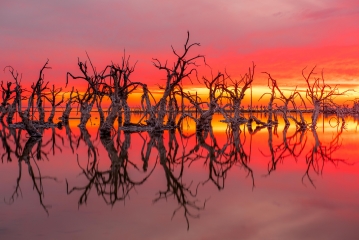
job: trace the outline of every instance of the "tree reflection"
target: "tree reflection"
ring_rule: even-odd
[[[250,153],[246,152],[244,148],[244,145],[246,141],[246,137],[244,133],[242,136],[242,131],[239,127],[237,128],[229,128],[228,135],[228,142],[223,149],[225,151],[228,145],[229,149],[229,150],[227,154],[225,154],[228,163],[230,163],[238,165],[244,169],[247,173],[247,176],[250,176],[252,180],[252,187],[254,188],[255,184],[254,180],[254,176],[252,168],[249,166],[250,160]],[[250,151],[251,149],[251,144],[250,146]]]
[[[289,126],[287,124],[282,131],[282,143],[281,143],[273,147],[273,135],[275,131],[270,127],[267,128],[268,132],[268,145],[270,153],[268,154],[262,153],[265,157],[270,157],[271,161],[268,164],[268,176],[277,169],[278,162],[283,162],[286,158],[293,157],[297,162],[299,155],[300,157],[306,145],[307,141],[306,133],[306,129],[298,128],[291,136],[287,136]]]
[[[322,174],[325,165],[332,164],[336,165],[347,162],[335,156],[342,144],[342,134],[345,128],[344,121],[330,141],[322,141],[315,128],[303,128],[291,129],[286,124],[282,130],[278,130],[278,126],[258,126],[253,130],[251,125],[241,124],[229,124],[224,137],[216,137],[212,126],[189,135],[184,134],[181,128],[165,131],[140,133],[140,132],[131,133],[119,129],[114,136],[98,134],[94,140],[88,130],[83,127],[79,128],[79,136],[75,135],[68,124],[64,125],[65,130],[62,134],[58,129],[38,130],[45,138],[31,138],[24,140],[24,130],[15,130],[1,122],[0,137],[2,144],[1,159],[3,163],[15,162],[18,158],[18,171],[15,189],[6,202],[11,205],[21,194],[20,182],[22,178],[24,163],[27,168],[34,189],[38,196],[40,204],[48,215],[48,206],[44,202],[44,192],[43,179],[57,179],[42,175],[36,161],[46,159],[63,152],[63,147],[69,146],[73,154],[77,153],[77,164],[85,181],[84,185],[71,184],[66,180],[67,194],[79,194],[78,206],[86,204],[91,192],[96,192],[108,205],[113,206],[118,202],[125,202],[133,191],[150,179],[155,169],[160,170],[165,184],[164,189],[157,189],[152,201],[158,204],[166,200],[173,200],[178,205],[173,211],[172,219],[177,213],[182,213],[189,230],[190,219],[199,217],[201,212],[205,207],[207,199],[199,197],[200,186],[213,185],[219,190],[224,190],[230,172],[235,168],[241,169],[251,181],[252,190],[255,186],[255,175],[252,156],[252,146],[258,146],[253,140],[259,131],[263,131],[267,138],[264,145],[260,145],[259,150],[267,161],[266,177],[275,174],[288,159],[293,159],[297,162],[304,161],[305,167],[302,179],[303,184],[308,181],[315,187],[312,175],[317,174]],[[206,173],[205,177],[194,182],[194,177],[187,173],[193,164],[203,165]],[[136,162],[131,151],[132,144],[140,144],[140,163]],[[80,157],[80,151],[83,146],[83,142],[88,156]],[[106,152],[110,162],[110,166],[105,166],[106,160],[101,151]],[[138,136],[139,141],[133,141]]]
[[[336,166],[340,163],[346,163],[345,159],[337,158],[335,157],[335,153],[341,148],[341,136],[345,127],[344,121],[338,129],[336,134],[329,143],[324,143],[321,141],[315,128],[313,127],[309,129],[297,128],[293,135],[287,136],[288,126],[285,126],[282,133],[282,142],[278,144],[273,144],[273,135],[277,132],[270,127],[267,128],[268,132],[268,145],[269,153],[265,153],[264,151],[260,150],[263,156],[269,158],[268,167],[268,172],[266,176],[268,176],[278,169],[278,163],[283,163],[285,159],[293,158],[297,163],[299,159],[304,157],[306,165],[306,169],[302,179],[303,185],[305,179],[308,179],[312,186],[315,187],[311,174],[311,173],[322,174],[324,169],[325,164],[330,163]],[[309,146],[308,132],[312,133],[312,137],[313,146]]]
[[[195,138],[196,136],[197,143],[186,155],[186,160],[191,164],[197,161],[203,161],[204,166],[208,169],[208,179],[202,182],[202,184],[206,184],[207,182],[211,182],[220,190],[224,189],[225,181],[229,171],[234,165],[244,169],[247,173],[247,176],[250,176],[252,180],[252,185],[254,188],[254,176],[252,168],[249,166],[250,156],[248,150],[245,150],[244,145],[247,139],[244,133],[238,125],[235,127],[228,126],[226,142],[222,145],[218,144],[217,140],[214,135],[212,127],[211,127],[206,131],[196,132]]]
[[[98,162],[97,163],[97,158],[98,154],[97,149],[94,145],[91,139],[91,136],[88,131],[85,127],[84,127],[79,128],[81,133],[77,140],[77,148],[79,148],[81,140],[85,143],[88,148],[87,152],[88,156],[87,169],[90,169],[95,167]],[[68,133],[68,136],[70,140],[71,138],[71,133]],[[72,146],[72,144],[69,145]]]
[[[206,200],[202,204],[198,203],[200,202],[197,198],[197,194],[198,186],[194,189],[192,189],[192,181],[188,185],[183,179],[185,155],[183,150],[183,155],[177,158],[177,156],[179,145],[176,139],[174,130],[169,130],[169,148],[167,152],[163,139],[163,133],[159,134],[155,134],[151,135],[151,138],[155,139],[156,147],[157,148],[160,161],[160,165],[161,165],[165,173],[166,180],[166,184],[167,188],[163,191],[158,191],[158,197],[152,201],[157,202],[162,199],[168,200],[167,199],[172,196],[178,203],[178,207],[173,211],[172,219],[178,211],[182,209],[185,219],[187,223],[187,229],[189,229],[189,217],[196,218],[200,217],[198,213],[194,213],[193,211],[197,212],[204,209]],[[175,174],[175,165],[180,168],[179,174]]]
[[[67,189],[67,193],[70,194],[75,191],[82,192],[78,204],[81,205],[86,203],[92,188],[95,188],[98,195],[102,197],[106,203],[113,206],[117,201],[124,201],[135,187],[143,184],[151,174],[153,170],[139,181],[134,180],[130,175],[130,166],[135,169],[139,170],[135,164],[129,160],[128,153],[131,141],[130,134],[125,132],[125,140],[119,144],[119,149],[115,148],[114,142],[112,137],[107,135],[101,135],[100,138],[102,144],[107,152],[111,162],[110,168],[106,170],[101,170],[96,158],[91,159],[91,154],[88,155],[88,163],[86,168],[82,167],[77,156],[78,165],[82,171],[82,173],[86,178],[88,183],[84,186],[80,187],[74,187],[70,189],[66,179]],[[82,137],[89,147],[89,151],[94,151],[93,144],[86,129],[82,128]]]
[[[51,179],[57,181],[57,179],[53,177],[46,176],[42,176],[40,169],[34,160],[35,168],[31,163],[31,159],[34,159],[32,151],[35,145],[39,142],[41,138],[30,137],[27,141],[22,151],[21,155],[14,154],[18,157],[18,176],[16,182],[15,190],[9,199],[4,202],[11,204],[20,196],[22,196],[20,185],[21,180],[22,176],[22,172],[23,162],[25,163],[28,169],[28,173],[32,181],[33,188],[38,195],[40,204],[47,214],[49,214],[48,210],[49,206],[44,204],[43,200],[44,196],[43,179]],[[20,145],[20,141],[15,144]]]

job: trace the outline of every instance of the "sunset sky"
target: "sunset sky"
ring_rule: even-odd
[[[226,70],[234,78],[238,77],[246,71],[253,61],[256,65],[255,86],[266,86],[266,76],[260,72],[266,71],[279,81],[279,85],[290,88],[304,83],[300,73],[304,67],[312,68],[316,65],[318,74],[324,68],[324,75],[328,83],[338,83],[344,88],[353,88],[359,91],[359,7],[358,0],[284,1],[231,0],[223,1],[204,0],[194,1],[155,1],[143,0],[123,1],[105,0],[100,2],[92,0],[34,1],[18,1],[2,0],[0,6],[0,68],[10,65],[23,74],[23,83],[29,83],[36,80],[39,70],[48,58],[52,70],[45,71],[45,79],[64,87],[67,71],[78,74],[77,59],[86,60],[86,50],[98,70],[111,62],[120,62],[124,49],[131,57],[133,63],[138,61],[132,80],[145,82],[154,89],[164,80],[165,74],[155,69],[151,62],[153,57],[164,61],[173,59],[170,45],[181,51],[186,38],[186,32],[190,30],[190,42],[199,42],[202,46],[193,49],[192,54],[203,54],[214,72]],[[0,80],[9,80],[9,74],[1,71]],[[208,74],[208,68],[199,68],[199,76]],[[188,85],[188,89],[202,86],[198,86]],[[73,85],[82,84],[73,80]]]

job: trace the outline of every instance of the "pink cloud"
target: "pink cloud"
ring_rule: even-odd
[[[0,30],[2,34],[0,41],[0,67],[12,65],[30,79],[35,78],[42,65],[48,57],[53,68],[48,74],[62,83],[67,71],[76,71],[77,56],[84,60],[86,50],[99,68],[112,61],[119,61],[124,49],[138,63],[134,77],[154,83],[162,76],[151,64],[152,56],[164,60],[171,59],[171,44],[177,49],[182,48],[188,29],[191,33],[191,41],[200,42],[202,47],[193,50],[193,54],[203,53],[214,70],[226,69],[235,75],[240,73],[250,65],[252,61],[257,62],[258,70],[275,71],[280,76],[293,76],[297,74],[296,69],[316,64],[330,67],[336,76],[343,74],[344,79],[355,79],[359,63],[354,56],[358,56],[359,27],[356,23],[359,18],[357,1],[272,1],[268,2],[258,1],[228,1],[224,4],[217,1],[148,1],[140,0],[128,2],[106,0],[101,2],[80,0],[55,2],[41,1],[32,2],[24,1],[7,1],[0,4]],[[0,74],[1,79],[7,78],[5,74]],[[350,62],[349,67],[344,62]]]

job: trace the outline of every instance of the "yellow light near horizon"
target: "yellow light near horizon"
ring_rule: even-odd
[[[246,108],[250,104],[252,99],[252,105],[256,106],[263,105],[267,105],[270,95],[271,89],[267,86],[263,85],[259,85],[247,90],[241,104]],[[186,85],[182,87],[185,93],[189,93],[193,95],[197,93],[199,98],[204,102],[208,101],[209,94],[209,90],[204,86],[190,86]],[[351,106],[354,100],[359,98],[359,92],[354,91],[348,91],[342,95],[334,96],[333,99],[336,103],[341,105],[343,104]],[[308,105],[308,107],[312,107],[306,98],[306,93],[307,87],[301,84],[299,88],[286,86],[281,88],[281,90],[285,96],[289,96],[294,90],[300,93],[302,97]],[[137,89],[130,93],[128,97],[128,102],[131,107],[137,107],[141,105],[142,89]],[[155,100],[154,102],[151,96],[151,105],[159,101],[163,94],[163,90],[156,88],[154,89],[150,89]],[[70,96],[70,91],[61,91],[57,96],[57,102],[64,96],[64,105]],[[104,97],[102,103],[103,107],[108,107],[111,102],[108,97]],[[343,92],[347,90],[346,88],[339,85],[339,92]],[[185,105],[189,104],[188,100],[184,99]],[[78,92],[80,95],[85,93],[83,90]],[[277,103],[279,106],[283,104],[277,100]],[[300,103],[300,98],[297,98],[297,102]],[[229,86],[230,91],[233,87]],[[275,96],[279,97],[278,92]]]

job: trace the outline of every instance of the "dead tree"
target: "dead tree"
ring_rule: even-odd
[[[333,101],[336,96],[343,95],[350,90],[343,91],[345,92],[340,92],[337,85],[333,87],[325,83],[323,71],[321,73],[321,77],[313,77],[313,80],[311,80],[312,76],[315,74],[314,71],[316,67],[313,67],[309,74],[305,75],[304,71],[305,67],[302,71],[302,75],[307,85],[306,96],[307,100],[313,105],[313,111],[311,119],[312,119],[311,127],[315,128],[317,123],[321,108],[325,108],[333,106],[334,102]]]
[[[276,98],[276,92],[275,94],[276,87],[275,89],[276,83],[276,81],[272,81],[271,79],[268,79],[268,87],[270,88],[271,92],[272,93],[265,93],[260,97],[259,102],[265,95],[269,94],[270,96],[267,109],[268,114],[267,123],[266,122],[265,126],[271,127],[278,124],[277,115],[275,110],[273,110],[273,103]]]
[[[31,137],[42,137],[41,133],[34,127],[33,122],[30,118],[30,112],[33,106],[34,102],[35,96],[37,97],[37,106],[39,113],[40,119],[39,124],[43,123],[44,111],[43,113],[42,103],[43,91],[47,88],[47,84],[44,85],[44,76],[43,72],[45,69],[49,69],[48,64],[49,60],[48,59],[40,71],[38,80],[32,84],[31,88],[32,90],[30,95],[27,99],[28,103],[27,107],[23,112],[22,109],[21,102],[22,99],[21,94],[23,90],[20,84],[21,80],[22,79],[18,79],[19,75],[12,67],[7,67],[13,78],[15,82],[16,86],[15,88],[16,96],[14,100],[14,106],[11,107],[11,110],[8,115],[8,121],[12,122],[12,118],[17,109],[21,119],[24,127]],[[32,110],[32,119],[34,113]]]
[[[105,95],[99,95],[96,101],[96,105],[99,113],[100,121],[100,126],[102,125],[105,120],[105,117],[104,112],[102,108],[102,103],[104,96]]]
[[[211,122],[213,115],[217,112],[221,112],[228,122],[226,114],[224,112],[223,108],[219,106],[218,102],[222,97],[224,92],[223,87],[224,89],[224,76],[222,73],[218,73],[216,77],[212,77],[212,80],[206,79],[208,78],[203,77],[203,81],[209,92],[209,102],[205,102],[200,99],[197,94],[185,93],[184,97],[188,99],[195,108],[199,115],[195,117],[189,114],[183,114],[179,120],[178,126],[182,120],[186,117],[188,117],[194,120],[196,124],[196,131],[208,130],[211,126]],[[207,105],[207,109],[204,108],[203,105]]]
[[[113,64],[106,67],[105,71],[102,71],[100,75],[102,80],[101,83],[102,88],[101,90],[101,94],[107,96],[111,101],[111,106],[110,104],[108,115],[101,126],[100,131],[102,135],[109,135],[113,127],[113,125],[117,117],[120,125],[122,124],[122,108],[124,111],[124,126],[128,126],[131,125],[130,118],[131,120],[131,115],[130,108],[127,101],[129,94],[133,92],[141,83],[137,82],[133,82],[130,80],[130,76],[133,72],[135,68],[136,64],[132,66],[130,64],[130,57],[123,56],[121,65],[117,65]],[[106,69],[109,69],[110,73],[106,75]]]
[[[297,91],[297,87],[295,87],[294,91],[288,96],[286,96],[280,88],[277,83],[277,80],[273,79],[271,75],[269,73],[265,72],[264,73],[268,75],[268,82],[271,82],[272,87],[275,91],[279,93],[279,97],[277,97],[273,100],[277,99],[283,103],[283,106],[281,106],[277,107],[277,110],[281,112],[286,125],[290,125],[288,118],[292,119],[294,118],[293,116],[289,116],[290,112],[289,106],[291,103],[293,110],[294,108],[294,112],[299,112],[301,119],[300,121],[296,119],[294,119],[295,123],[301,128],[305,128],[304,121],[301,110],[299,109],[298,108],[296,103],[295,101],[297,97],[306,108],[306,104],[299,91]]]
[[[34,95],[36,95],[36,104],[39,115],[39,124],[44,124],[45,118],[45,112],[43,106],[43,98],[47,95],[43,92],[49,88],[47,88],[48,82],[46,84],[43,79],[44,76],[43,75],[41,71],[40,74],[38,81],[37,80],[36,84],[32,83],[34,84],[30,87],[33,89],[33,92],[31,96],[30,97],[34,98]],[[34,118],[34,111],[32,111],[32,118]],[[44,67],[49,68],[51,67],[46,67],[46,66]],[[35,100],[31,100],[31,102],[33,101]],[[48,62],[47,60],[47,62],[46,65]]]
[[[67,125],[68,125],[68,122],[70,114],[72,109],[72,105],[74,101],[75,96],[73,96],[74,91],[74,87],[72,87],[72,89],[66,103],[65,110],[63,111],[61,119],[64,124]]]
[[[94,104],[96,100],[96,93],[92,92],[89,85],[85,91],[82,95],[77,89],[76,92],[76,102],[78,103],[80,110],[81,115],[80,118],[80,124],[77,126],[81,128],[86,128],[86,125],[89,120],[91,116],[91,112]]]
[[[48,122],[51,123],[53,123],[53,119],[55,114],[56,107],[60,106],[63,103],[64,99],[64,95],[62,95],[62,99],[59,101],[58,102],[56,101],[57,95],[61,93],[62,92],[62,88],[57,88],[56,90],[54,85],[53,85],[51,90],[50,88],[50,93],[51,97],[49,97],[45,95],[45,98],[50,102],[51,106],[51,112],[48,118]],[[71,101],[70,99],[69,101]]]
[[[6,88],[4,87],[3,82],[1,82],[1,86],[2,92],[1,96],[2,100],[0,107],[0,121],[2,122],[4,117],[8,112],[11,105],[10,105],[9,101],[13,98],[14,98],[13,93],[15,93],[15,91],[12,87],[12,82],[7,82],[6,87]]]
[[[168,103],[170,95],[171,95],[176,87],[181,84],[184,79],[189,78],[192,73],[196,71],[196,59],[204,59],[204,55],[198,55],[190,57],[188,55],[190,49],[195,46],[200,46],[200,43],[195,43],[189,44],[189,32],[187,32],[187,39],[184,45],[184,50],[182,54],[177,53],[177,52],[172,46],[172,50],[177,59],[177,60],[172,67],[168,67],[167,62],[165,64],[161,63],[158,59],[153,59],[153,64],[157,69],[165,71],[167,75],[165,86],[163,88],[163,92],[162,96],[158,102],[153,108],[153,110],[156,114],[155,119],[151,118],[146,122],[154,127],[157,132],[163,130],[164,125],[164,121],[167,111]]]
[[[91,61],[88,56],[88,58],[94,74],[90,75],[86,62],[82,62],[78,59],[78,65],[81,72],[83,76],[75,76],[68,72],[67,71],[67,76],[66,85],[67,87],[69,75],[73,79],[82,79],[86,81],[88,85],[84,93],[80,94],[78,90],[76,90],[77,95],[76,96],[77,101],[79,105],[81,114],[79,127],[84,128],[91,116],[91,112],[98,95],[100,86],[101,78],[98,74]]]
[[[176,91],[174,90],[169,96],[168,109],[167,126],[171,126],[172,128],[176,127],[176,118],[179,112],[179,107],[178,105],[176,96],[183,96],[183,92],[181,87],[180,90]],[[178,87],[180,87],[179,85]]]
[[[90,77],[88,70],[87,63],[79,61],[78,64],[83,76],[75,76],[70,73],[66,74],[74,79],[84,79],[88,84],[87,90],[83,95],[77,94],[77,101],[79,102],[81,114],[81,120],[80,127],[84,127],[90,117],[90,113],[94,103],[96,101],[100,116],[100,131],[102,135],[106,135],[110,134],[114,123],[117,117],[122,124],[122,108],[124,111],[125,119],[124,126],[131,125],[130,121],[131,115],[129,106],[127,102],[128,97],[137,87],[141,83],[131,82],[129,78],[135,67],[130,65],[129,57],[124,56],[122,59],[122,65],[117,65],[113,64],[106,66],[102,71],[97,72],[89,57],[88,57],[93,73]],[[103,97],[108,97],[111,101],[106,120],[102,110],[101,104]]]
[[[231,83],[231,86],[228,85],[228,81],[226,82],[224,87],[223,89],[226,93],[228,95],[227,99],[229,100],[230,104],[228,104],[224,107],[225,109],[228,105],[230,107],[230,111],[233,112],[233,116],[228,117],[231,125],[232,127],[237,128],[240,123],[246,122],[246,120],[243,116],[242,112],[241,111],[241,103],[244,97],[247,90],[251,88],[254,78],[254,74],[255,66],[253,62],[252,68],[249,68],[248,73],[247,73],[243,76],[242,76],[240,80],[232,80],[228,75],[228,79],[229,79]]]
[[[21,84],[21,76],[19,76],[18,72],[14,70],[11,66],[7,66],[4,70],[4,72],[7,68],[10,74],[11,74],[15,84],[15,86],[13,90],[14,93],[15,91],[15,96],[12,103],[8,105],[7,109],[3,109],[7,111],[1,116],[4,116],[7,112],[7,122],[8,124],[12,124],[13,122],[13,118],[16,113],[21,111],[21,109],[22,103],[21,105],[22,99],[22,95],[23,89],[20,84]],[[4,94],[11,94],[11,91],[12,90],[9,89],[5,91],[10,91],[10,92]]]
[[[150,95],[156,105],[156,101],[149,90],[146,84],[142,84],[142,87],[143,93],[141,97],[141,108],[144,113],[144,117],[147,117],[148,114],[149,118],[150,119],[146,120],[147,125],[152,126],[154,126],[156,122],[156,120],[155,122],[156,116],[154,108],[151,103],[150,99]],[[139,120],[142,121],[142,120],[143,119]]]

